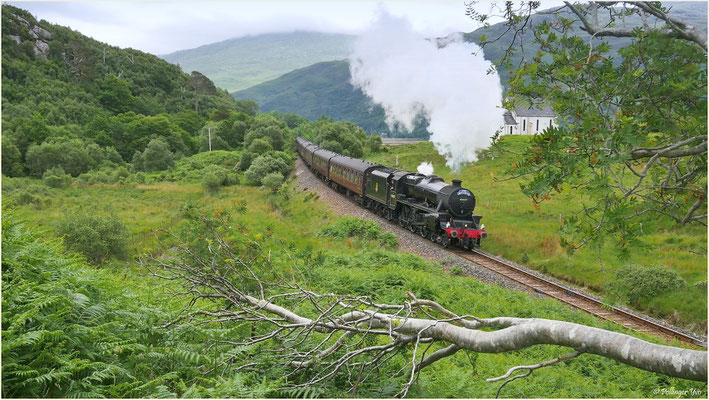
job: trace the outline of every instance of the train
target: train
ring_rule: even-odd
[[[480,247],[482,239],[488,236],[481,221],[482,217],[473,213],[477,199],[471,190],[462,187],[461,180],[452,180],[450,185],[437,175],[427,175],[393,168],[339,154],[320,147],[302,137],[297,137],[296,142],[298,155],[315,175],[337,191],[348,196],[360,205],[385,218],[446,247],[453,245],[471,250]]]

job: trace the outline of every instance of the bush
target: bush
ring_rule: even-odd
[[[383,231],[379,225],[373,221],[354,217],[341,217],[335,224],[325,227],[318,232],[318,236],[338,238],[358,237],[377,241],[385,247],[394,248],[398,247],[398,239],[394,233]]]
[[[118,182],[122,179],[126,179],[131,175],[129,171],[126,167],[122,166],[120,166],[113,171],[112,176],[112,181],[114,182]]]
[[[287,175],[290,169],[290,167],[284,160],[279,157],[275,158],[269,155],[263,155],[256,158],[245,174],[246,179],[255,184],[260,185],[262,184],[263,178],[272,173],[279,173],[283,176]]]
[[[686,281],[674,270],[664,266],[655,266],[645,267],[638,265],[626,265],[617,270],[617,278],[610,291],[626,300],[631,304],[636,305],[657,296],[670,292],[682,289],[686,287]]]
[[[48,197],[50,193],[49,189],[43,185],[31,184],[23,188],[18,189],[12,196],[13,201],[18,205],[31,205],[38,209],[40,209],[47,205],[51,204],[51,199]]]
[[[225,168],[215,165],[209,165],[202,170],[202,184],[208,191],[213,193],[219,190],[220,186],[228,186],[239,183],[238,177]]]
[[[283,182],[284,178],[282,174],[277,172],[273,172],[265,176],[262,180],[262,189],[270,189],[273,193],[277,192]]]
[[[121,259],[126,257],[128,253],[128,245],[129,233],[122,221],[115,216],[108,216],[76,214],[67,216],[59,221],[57,225],[57,233],[63,237],[65,245],[68,249],[81,253],[91,262],[95,264],[101,264],[112,257]]]
[[[65,173],[62,167],[55,167],[48,170],[44,173],[42,178],[45,184],[50,187],[57,188],[68,187],[71,183],[71,176]]]
[[[251,165],[255,155],[253,153],[245,152],[241,155],[238,166],[240,171],[245,171],[249,169]]]

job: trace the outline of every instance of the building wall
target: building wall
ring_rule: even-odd
[[[519,134],[526,135],[531,135],[539,133],[552,126],[554,127],[558,126],[556,118],[552,117],[519,117],[513,110],[512,113],[513,118],[517,121],[516,125],[504,124],[502,132],[503,135],[515,135]]]
[[[551,126],[557,127],[558,125],[556,122],[555,118],[549,117],[517,117],[516,119],[518,123],[517,128],[517,133],[525,135],[532,135],[543,131]],[[509,133],[509,127],[508,130]]]

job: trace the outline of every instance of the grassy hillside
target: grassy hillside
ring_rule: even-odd
[[[332,34],[316,32],[293,32],[258,35],[232,39],[191,49],[178,51],[160,57],[172,63],[177,64],[186,72],[200,71],[221,87],[231,92],[244,89],[275,78],[290,71],[323,61],[343,59],[349,55],[355,36],[340,34]]]
[[[311,120],[324,116],[339,121],[349,121],[357,124],[369,133],[391,133],[385,122],[384,109],[380,106],[372,103],[359,88],[353,87],[350,83],[349,62],[344,60],[319,63],[287,73],[275,79],[232,94],[236,100],[252,100],[258,103],[262,111],[292,112]],[[419,124],[412,133],[394,132],[395,136],[427,137],[429,133]]]
[[[107,161],[115,165],[129,163],[136,152],[143,152],[151,140],[158,139],[167,143],[172,154],[191,155],[199,149],[199,131],[211,115],[223,116],[238,111],[238,104],[226,91],[217,89],[209,79],[198,73],[186,74],[177,67],[153,55],[131,49],[123,49],[96,41],[66,27],[35,20],[26,10],[3,4],[2,9],[2,164],[4,175],[17,176],[28,174],[40,176],[51,167],[60,166],[69,174],[76,176]]]
[[[445,159],[436,152],[430,142],[394,147],[389,151],[369,158],[373,162],[393,166],[398,158],[399,168],[415,171],[422,161],[433,162],[434,173],[446,179],[462,179],[464,187],[471,189],[477,197],[476,213],[482,215],[489,236],[483,243],[484,250],[528,266],[561,279],[596,292],[602,296],[608,298],[618,277],[616,273],[621,267],[634,264],[645,266],[659,265],[673,270],[687,282],[686,288],[676,291],[656,292],[635,307],[699,332],[706,332],[707,322],[707,229],[702,226],[682,226],[660,219],[642,222],[648,231],[658,229],[643,239],[644,247],[636,247],[628,260],[620,261],[614,249],[608,244],[600,254],[603,264],[599,264],[599,254],[591,248],[584,248],[570,257],[562,248],[559,238],[560,218],[579,210],[581,200],[572,190],[566,190],[535,208],[532,201],[521,193],[518,180],[499,181],[507,176],[503,173],[513,161],[511,154],[497,151],[482,152],[479,162],[464,167],[459,173],[452,174],[445,164]],[[501,148],[515,152],[521,152],[530,137],[524,136],[505,136],[500,144]]]

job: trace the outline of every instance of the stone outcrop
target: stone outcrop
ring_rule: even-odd
[[[35,43],[34,47],[34,51],[35,55],[44,59],[46,59],[46,54],[48,53],[49,49],[49,44],[41,40],[37,40]]]
[[[50,39],[52,36],[51,32],[38,26],[33,26],[30,31],[32,35],[35,39],[38,38]]]

